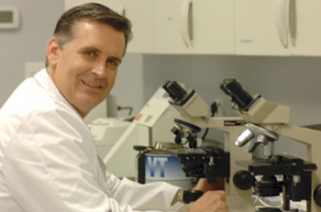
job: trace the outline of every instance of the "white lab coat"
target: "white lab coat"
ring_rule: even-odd
[[[0,212],[124,212],[154,210],[165,210],[170,204],[178,188],[166,183],[161,183],[142,185],[126,179],[120,180],[106,171],[101,159],[97,155],[97,151],[91,134],[81,117],[60,93],[44,68],[33,78],[27,79],[19,86],[0,110]]]

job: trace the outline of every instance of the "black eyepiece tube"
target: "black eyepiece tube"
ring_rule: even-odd
[[[177,100],[182,100],[186,94],[187,92],[175,81],[166,81],[163,86],[163,89],[169,94],[172,99]]]
[[[226,95],[231,96],[231,95],[227,89],[225,88],[223,83],[221,83],[220,88]]]
[[[225,79],[221,85],[220,87],[222,91],[231,97],[233,102],[240,108],[238,109],[244,109],[246,110],[252,102],[253,101],[253,97],[246,91],[242,88],[241,84],[235,79],[233,78],[229,78],[231,79]]]

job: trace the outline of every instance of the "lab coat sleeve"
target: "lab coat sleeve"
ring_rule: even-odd
[[[108,196],[98,184],[96,179],[95,168],[92,163],[93,152],[92,145],[85,142],[79,132],[84,127],[79,126],[72,114],[67,110],[60,110],[59,109],[31,113],[27,117],[23,117],[18,128],[12,136],[6,150],[3,172],[8,188],[24,212],[78,212],[82,211],[99,212],[130,212],[134,211],[133,207],[138,208],[148,207],[155,203],[154,199],[147,197],[153,193],[148,192],[148,188],[154,188],[157,194],[157,198],[161,198],[167,204],[174,193],[174,187],[167,193],[161,194],[162,184],[158,187],[143,187],[143,191],[145,200],[139,200],[140,194],[138,192],[135,199],[133,193],[140,190],[138,186],[127,181],[117,183],[113,175],[110,182],[115,181],[116,185],[110,185],[114,191],[114,197]],[[126,189],[132,190],[131,195],[126,195]],[[151,205],[145,204],[151,199]]]

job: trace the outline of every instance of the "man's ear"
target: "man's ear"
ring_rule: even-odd
[[[53,66],[54,68],[57,64],[58,58],[59,58],[60,48],[58,40],[54,37],[52,37],[49,41],[47,47],[47,56],[49,65]]]

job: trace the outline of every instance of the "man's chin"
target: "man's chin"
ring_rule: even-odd
[[[85,116],[101,102],[103,101],[96,101],[98,100],[93,101],[92,99],[86,98],[85,100],[85,98],[80,101],[78,101],[77,105],[73,105],[72,103],[72,105],[80,114],[83,118]]]
[[[98,101],[95,99],[96,100],[91,99],[87,99],[87,100],[82,101],[82,104],[86,110],[90,111],[89,112],[102,102],[103,100]]]

